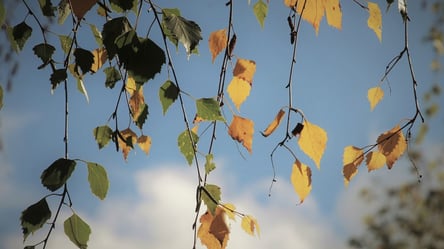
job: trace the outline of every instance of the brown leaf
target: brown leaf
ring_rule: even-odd
[[[197,235],[200,239],[202,244],[206,246],[209,249],[221,249],[226,248],[229,237],[230,232],[225,220],[225,213],[224,209],[218,206],[216,209],[214,216],[208,211],[200,217],[200,222],[201,224],[198,230]]]
[[[397,125],[390,130],[380,135],[377,139],[378,147],[379,151],[386,157],[386,163],[388,168],[391,169],[398,158],[406,151],[407,145],[405,138],[401,130],[399,125]]]
[[[133,145],[136,143],[137,139],[137,135],[129,128],[126,129],[121,131],[120,132],[121,137],[122,136],[124,140],[119,136],[118,137],[119,148],[123,150],[122,151],[125,161],[126,160],[129,152],[130,151],[133,149]]]
[[[356,175],[358,170],[358,166],[363,162],[364,158],[363,151],[359,148],[352,146],[348,146],[344,148],[343,159],[343,170],[344,182],[346,186],[348,185],[352,178]]]

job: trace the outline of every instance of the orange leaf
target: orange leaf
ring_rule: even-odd
[[[148,155],[150,150],[151,144],[151,138],[149,136],[143,135],[137,139],[137,143],[142,150],[143,151]]]
[[[260,235],[260,229],[257,220],[253,217],[249,215],[245,215],[242,219],[241,224],[242,229],[247,233],[253,236],[256,233],[259,237]]]
[[[382,99],[384,95],[384,91],[380,88],[382,87],[377,86],[377,87],[370,88],[368,91],[367,97],[369,101],[371,110],[372,112],[375,107]]]
[[[386,158],[383,154],[378,151],[372,151],[366,155],[366,161],[367,167],[369,172],[373,170],[376,170],[380,168],[386,164]]]
[[[274,119],[268,126],[264,131],[260,133],[265,137],[269,136],[270,134],[274,132],[274,131],[279,125],[285,113],[286,112],[282,109],[280,109],[278,113]]]
[[[214,63],[214,61],[218,54],[226,48],[228,37],[227,39],[226,29],[220,29],[222,30],[215,31],[210,34],[209,39],[209,49],[212,55],[212,63]]]
[[[108,58],[107,52],[105,48],[99,48],[94,50],[93,49],[92,53],[94,56],[94,61],[91,67],[91,71],[94,73],[98,71],[101,68]]]
[[[227,92],[228,92],[230,98],[238,110],[239,110],[241,105],[246,99],[249,95],[250,94],[251,86],[248,82],[238,77],[233,77],[232,81],[230,83],[227,88]]]
[[[358,168],[358,167],[362,162],[364,158],[364,155],[362,150],[356,147],[352,146],[348,146],[344,148],[343,159],[343,170],[344,182],[346,186],[347,186],[353,177],[357,174]]]
[[[320,168],[320,162],[326,147],[327,139],[327,133],[320,127],[305,120],[303,125],[304,125],[299,138],[298,143],[301,150],[314,161],[318,169]]]
[[[252,86],[253,78],[256,68],[256,64],[254,61],[245,59],[241,59],[239,58],[236,63],[235,67],[233,71],[233,76],[242,79],[246,81]]]
[[[302,18],[309,23],[312,24],[315,29],[316,33],[318,33],[320,23],[325,13],[327,17],[327,22],[329,25],[338,29],[341,29],[342,25],[342,14],[340,2],[339,0],[284,0],[285,5],[291,8],[295,8],[296,12],[300,14],[302,13]]]
[[[198,230],[197,235],[200,239],[202,244],[206,246],[209,249],[221,249],[226,248],[227,243],[229,238],[229,230],[228,226],[225,221],[225,213],[224,209],[218,206],[216,209],[214,216],[208,211],[201,216],[200,220],[201,224]]]
[[[254,129],[254,122],[249,119],[234,115],[231,123],[228,130],[228,134],[235,140],[239,142],[251,153],[252,153],[252,145]]]
[[[300,199],[301,204],[311,191],[312,187],[311,182],[311,169],[306,165],[302,163],[298,160],[296,158],[295,164],[294,162],[293,167],[291,175],[291,181],[295,191],[298,195]]]
[[[84,16],[91,8],[95,3],[96,5],[97,0],[70,0],[71,7],[73,12],[76,16],[78,20],[81,20]]]
[[[382,18],[380,9],[377,3],[369,2],[368,1],[368,6],[369,16],[367,21],[368,27],[374,31],[380,42],[382,41]]]
[[[128,154],[133,148],[134,143],[136,143],[137,139],[137,135],[129,128],[126,129],[121,131],[120,132],[121,137],[122,136],[124,140],[119,136],[118,135],[118,140],[119,148],[123,150],[122,151],[125,161],[127,158]]]
[[[377,139],[378,147],[379,151],[386,157],[386,163],[388,168],[391,169],[398,158],[403,154],[407,147],[407,144],[404,136],[401,130],[399,124],[390,130],[380,135]]]

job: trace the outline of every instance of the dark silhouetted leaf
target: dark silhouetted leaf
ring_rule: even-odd
[[[51,17],[55,16],[54,12],[56,8],[53,6],[51,0],[39,0],[40,7],[44,16]]]
[[[114,88],[116,82],[122,79],[119,71],[114,67],[108,67],[103,70],[106,76],[105,85],[107,87],[112,89],[113,88]]]
[[[113,59],[117,52],[117,48],[114,42],[117,37],[123,34],[128,31],[132,30],[132,28],[127,18],[125,17],[119,17],[111,20],[105,23],[102,32],[103,45],[104,45],[108,53],[109,60]]]
[[[182,154],[183,154],[187,161],[189,165],[191,165],[193,161],[194,157],[195,147],[197,143],[199,138],[195,132],[191,131],[190,131],[192,139],[192,141],[191,141],[188,130],[183,131],[178,137],[178,146]]]
[[[174,103],[177,98],[179,93],[179,89],[177,87],[172,81],[168,80],[160,87],[159,92],[159,96],[162,107],[164,116],[170,106]]]
[[[143,128],[143,124],[144,124],[147,118],[149,113],[148,110],[148,105],[145,103],[144,103],[139,114],[134,121],[138,128],[139,127],[141,129]]]
[[[48,204],[45,197],[38,202],[30,206],[23,211],[20,218],[21,222],[22,229],[24,237],[24,240],[26,240],[29,234],[33,233],[42,227],[51,216],[51,212],[49,208]]]
[[[111,8],[115,11],[119,13],[130,10],[136,7],[137,7],[137,0],[110,0]]]
[[[61,158],[59,158],[51,164],[48,168],[44,170],[41,176],[41,181],[43,185],[51,191],[55,191],[65,184],[71,175],[75,168],[76,162],[72,160]]]
[[[101,200],[105,199],[106,196],[109,188],[109,181],[107,175],[107,173],[104,167],[96,163],[91,162],[87,162],[88,174],[88,179],[90,186],[91,192],[95,195]]]
[[[13,27],[12,32],[13,38],[17,45],[18,51],[22,50],[26,42],[31,35],[32,33],[32,28],[25,23],[26,22],[21,22],[21,23]]]
[[[81,68],[83,74],[85,74],[90,71],[91,71],[91,66],[93,65],[94,61],[94,55],[90,51],[80,48],[76,48],[74,52],[76,66],[80,67],[80,70]]]
[[[3,105],[3,89],[1,85],[0,86],[0,111],[2,109]]]
[[[67,73],[65,68],[61,69],[58,69],[53,72],[50,77],[51,85],[51,89],[53,90],[57,87],[59,83],[67,79]]]
[[[51,60],[52,54],[54,53],[55,49],[52,45],[46,43],[42,43],[33,47],[33,50],[36,55],[42,60],[43,64],[38,67],[38,69],[41,69],[45,67]]]
[[[65,219],[64,226],[64,231],[67,236],[75,245],[81,249],[86,249],[88,240],[91,233],[91,230],[88,224],[80,218],[77,214],[73,214],[73,215],[66,220]]]
[[[211,184],[206,184],[203,188],[207,191],[202,190],[201,197],[202,195],[202,199],[207,207],[211,214],[214,216],[217,205],[218,205],[221,198],[221,191],[219,186]]]
[[[112,133],[113,133],[112,129],[109,126],[105,125],[103,126],[99,126],[95,128],[94,127],[93,133],[96,141],[99,147],[99,149],[101,149],[107,145],[112,137]]]
[[[216,121],[216,120],[223,121],[225,120],[221,114],[220,109],[219,103],[214,99],[212,98],[202,98],[196,100],[197,115],[203,119],[203,120]]]
[[[193,21],[185,19],[180,15],[180,11],[177,9],[162,9],[163,16],[162,25],[168,31],[164,34],[177,46],[179,40],[184,46],[188,55],[196,48],[201,39],[202,41],[201,30],[198,24]]]

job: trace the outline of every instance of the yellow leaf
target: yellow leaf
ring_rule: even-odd
[[[245,215],[242,219],[241,224],[242,229],[247,233],[252,236],[256,233],[259,237],[260,235],[260,229],[256,219],[253,217],[249,215]]]
[[[227,92],[228,92],[230,98],[238,110],[239,110],[241,105],[246,99],[249,95],[250,94],[251,86],[248,82],[238,77],[233,77],[232,81],[230,83],[227,88]]]
[[[77,71],[79,70],[76,70],[76,65],[74,64],[69,64],[68,67],[69,71],[73,76],[74,77],[77,79],[82,79],[83,75],[84,74],[79,74],[81,73]]]
[[[366,155],[366,161],[367,167],[369,172],[373,170],[376,170],[380,168],[386,164],[386,158],[383,154],[378,151],[372,151]]]
[[[151,138],[149,136],[143,135],[137,139],[137,143],[142,150],[143,151],[148,155],[150,150],[151,144]]]
[[[228,203],[223,205],[224,210],[228,217],[229,218],[233,220],[235,220],[235,211],[236,209],[234,205],[230,203]]]
[[[198,230],[197,235],[201,241],[201,243],[209,249],[221,249],[226,248],[229,237],[229,230],[228,226],[225,221],[224,213],[224,209],[218,206],[216,209],[214,216],[208,211],[200,217],[200,222],[201,224]]]
[[[220,29],[222,30],[215,31],[210,34],[209,39],[209,49],[212,55],[212,63],[214,63],[214,61],[218,54],[226,48],[228,37],[227,39],[226,29]]]
[[[304,200],[308,195],[311,191],[312,187],[311,182],[311,169],[307,166],[296,159],[295,163],[293,165],[291,176],[291,181],[295,191],[298,195],[300,199],[300,203],[303,203]]]
[[[384,95],[384,91],[380,88],[382,87],[377,86],[369,89],[368,92],[367,98],[368,98],[370,105],[371,111],[373,111],[373,110],[377,104],[381,101]]]
[[[239,142],[251,153],[252,153],[252,147],[254,128],[254,123],[252,120],[235,115],[234,115],[231,123],[228,130],[228,134],[235,140]]]
[[[119,147],[122,151],[124,158],[126,161],[129,151],[131,151],[133,147],[137,140],[137,136],[131,129],[127,128],[127,129],[120,131],[120,135],[122,136],[124,140],[119,136],[118,137],[118,141]]]
[[[318,33],[320,23],[325,13],[327,17],[327,23],[331,26],[341,30],[342,26],[342,14],[340,2],[339,0],[284,0],[285,5],[291,8],[295,8],[296,12],[300,14],[302,13],[302,18],[309,23],[312,24],[315,29],[316,33]]]
[[[84,16],[91,8],[95,3],[96,5],[97,0],[71,0],[69,1],[73,12],[76,16],[78,20],[81,20]]]
[[[137,121],[139,117],[142,113],[144,111],[145,105],[144,97],[143,92],[143,88],[141,87],[140,86],[138,90],[133,92],[129,100],[129,104],[133,120]]]
[[[236,63],[235,67],[233,71],[233,76],[244,80],[248,82],[251,86],[253,81],[253,77],[256,69],[256,64],[255,62],[251,60],[243,59],[239,58]]]
[[[286,112],[282,109],[280,109],[278,113],[274,119],[268,126],[264,131],[260,133],[265,137],[269,136],[269,135],[275,131],[275,130],[279,125],[285,113]]]
[[[380,9],[377,3],[369,2],[368,3],[369,16],[367,21],[368,27],[374,31],[380,42],[382,41],[382,18]]]
[[[320,168],[320,162],[326,147],[327,139],[327,133],[320,127],[305,120],[303,125],[304,125],[299,138],[298,143],[301,150],[314,161],[318,169]]]
[[[130,94],[131,97],[135,91],[137,91],[138,88],[135,81],[133,77],[129,76],[128,76],[125,87],[126,91]]]
[[[363,162],[364,156],[363,151],[360,149],[356,147],[352,146],[348,146],[344,148],[343,159],[343,170],[344,182],[346,186],[348,185],[352,178],[356,175],[358,170],[358,166]]]
[[[407,145],[405,138],[401,130],[399,125],[396,125],[395,127],[388,131],[380,135],[377,139],[378,147],[379,151],[386,157],[386,163],[388,168],[391,169],[393,165],[400,156],[406,151]]]
[[[107,52],[105,48],[99,48],[94,50],[93,49],[92,53],[94,56],[94,61],[91,67],[91,71],[94,73],[98,71],[101,68],[108,58]]]

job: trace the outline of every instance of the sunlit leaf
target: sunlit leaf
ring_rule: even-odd
[[[388,168],[391,169],[393,165],[401,155],[406,151],[407,145],[405,137],[400,129],[399,125],[397,125],[390,130],[380,135],[377,139],[378,147],[379,151],[386,157],[386,163]]]
[[[112,137],[112,133],[113,133],[112,129],[109,126],[105,125],[103,126],[99,126],[95,128],[94,127],[93,133],[96,141],[99,147],[99,149],[101,149],[107,145]]]
[[[264,131],[260,133],[265,137],[266,137],[273,133],[279,125],[285,113],[286,112],[282,109],[280,109],[278,113],[274,119],[268,126]]]
[[[55,9],[53,5],[52,4],[51,0],[39,0],[39,4],[43,15],[49,17],[55,16],[54,11]]]
[[[109,182],[108,178],[107,173],[104,167],[96,163],[91,162],[87,162],[88,174],[88,181],[90,186],[91,192],[101,200],[105,199],[106,196],[109,188]]]
[[[42,227],[51,216],[51,212],[48,205],[46,198],[42,198],[41,200],[33,204],[25,209],[22,213],[20,218],[22,230],[24,237],[24,242],[30,234],[33,233]]]
[[[201,98],[196,100],[196,103],[197,115],[204,120],[213,121],[219,120],[220,121],[225,121],[225,120],[221,113],[219,104],[215,99],[211,98]]]
[[[98,46],[101,47],[103,46],[102,35],[98,29],[94,24],[89,24],[91,31],[93,35]]]
[[[228,92],[230,98],[238,110],[240,110],[240,107],[247,98],[249,96],[251,89],[251,85],[246,81],[238,77],[233,77],[227,88],[227,94]]]
[[[264,0],[258,0],[253,6],[253,11],[258,21],[262,28],[264,27],[264,21],[267,15],[268,11],[268,4],[263,1]]]
[[[137,87],[135,83],[134,84],[135,89],[132,89],[128,90],[129,89],[128,84],[132,78],[130,76],[127,81],[127,86],[126,88],[130,93],[131,96],[129,100],[129,104],[131,112],[131,115],[136,125],[141,129],[147,117],[148,113],[148,106],[145,102],[144,96],[143,93],[143,86],[141,86]]]
[[[137,4],[137,0],[110,0],[111,6],[112,9],[117,12],[120,13],[131,10],[131,9],[135,8]]]
[[[240,116],[234,115],[231,123],[228,130],[228,134],[235,140],[239,142],[251,153],[252,153],[252,147],[254,131],[254,122],[251,120]]]
[[[291,182],[293,186],[295,191],[298,195],[300,199],[300,203],[302,203],[311,191],[312,187],[311,182],[311,174],[312,176],[311,170],[308,166],[302,163],[298,160],[296,159],[295,163],[293,165],[291,176]]]
[[[74,214],[64,221],[64,231],[67,236],[78,248],[82,249],[86,249],[90,234],[91,234],[91,230],[88,224],[80,218],[77,214]]]
[[[57,16],[58,16],[57,20],[58,24],[62,25],[65,21],[68,16],[70,15],[71,11],[69,0],[61,0],[58,5],[57,8]]]
[[[195,132],[191,131],[190,131],[190,135],[188,130],[183,131],[178,137],[178,146],[182,154],[183,154],[187,161],[189,165],[191,165],[194,159],[195,147],[197,144],[199,138]],[[191,133],[191,139],[190,136]]]
[[[223,29],[212,32],[209,37],[209,49],[212,55],[212,63],[214,63],[214,61],[218,54],[223,51],[226,47],[228,38],[227,37],[227,33],[226,29]]]
[[[380,42],[382,41],[382,17],[380,9],[378,4],[373,2],[368,2],[368,6],[369,16],[367,22],[368,27],[374,31]]]
[[[259,237],[260,235],[260,230],[259,225],[256,219],[253,217],[249,215],[246,215],[242,217],[241,226],[244,231],[250,235],[254,236],[254,234],[257,234]]]
[[[69,54],[67,53],[69,52],[73,41],[71,37],[70,36],[60,35],[58,36],[60,41],[61,47],[65,54]]]
[[[201,34],[201,30],[198,24],[193,21],[186,19],[180,15],[180,11],[177,9],[162,9],[163,18],[162,23],[164,28],[168,29],[169,39],[177,46],[177,41],[181,42],[184,46],[188,55],[195,49],[198,44],[200,40],[202,40]]]
[[[218,205],[221,198],[221,190],[219,186],[211,184],[206,184],[203,188],[207,191],[202,190],[201,197],[211,214],[215,215],[216,208]]]
[[[145,135],[141,135],[137,140],[137,143],[140,148],[144,151],[146,155],[148,155],[151,147],[151,137]]]
[[[99,48],[94,50],[93,49],[92,53],[94,57],[94,60],[92,65],[90,69],[91,72],[94,73],[98,71],[101,68],[108,58],[107,54],[106,49],[102,48]]]
[[[60,158],[55,161],[47,168],[42,172],[41,177],[41,181],[42,185],[48,189],[53,192],[63,186],[70,177],[75,168],[76,164],[75,160],[63,159],[65,158]]]
[[[164,116],[168,109],[175,101],[178,97],[179,93],[179,89],[177,87],[172,81],[168,80],[160,87],[159,92],[159,98],[162,105],[163,115],[164,113]]]
[[[215,164],[213,160],[213,156],[212,154],[208,154],[207,156],[206,154],[205,169],[205,173],[208,174],[213,170],[216,168]]]
[[[230,234],[229,228],[225,220],[225,211],[222,207],[217,207],[215,214],[213,215],[209,212],[207,212],[200,217],[200,222],[201,224],[197,232],[197,237],[202,241],[200,242],[209,249],[222,249],[226,248],[229,237],[229,232]]]
[[[118,136],[118,141],[119,147],[122,151],[124,159],[127,160],[128,153],[134,148],[134,145],[137,141],[137,135],[129,128],[126,129],[121,131],[120,132],[120,136]]]
[[[120,72],[114,67],[110,66],[112,67],[108,67],[103,70],[106,76],[105,82],[105,86],[112,89],[113,88],[114,88],[116,82],[117,82],[122,79],[121,78]]]
[[[236,207],[233,205],[235,204],[227,203],[222,206],[221,206],[224,210],[227,215],[228,218],[232,220],[235,220],[235,213]]]
[[[362,149],[352,146],[348,146],[344,148],[343,159],[343,168],[344,184],[347,186],[353,177],[357,174],[358,170],[358,166],[362,163],[364,159],[364,155]]]
[[[89,104],[89,98],[88,93],[85,86],[82,78],[78,78],[76,79],[77,83],[77,87],[78,91],[84,95],[86,99],[86,100]]]
[[[70,0],[71,5],[73,13],[78,18],[76,19],[81,20],[84,16],[91,8],[92,6],[96,4],[97,0]]]
[[[314,161],[318,169],[320,168],[320,162],[324,153],[328,139],[327,134],[322,128],[305,120],[304,119],[303,128],[301,132],[298,142],[300,149],[308,156]]]
[[[302,14],[302,18],[309,23],[312,24],[317,34],[319,30],[319,25],[325,13],[327,17],[327,23],[331,26],[341,30],[342,26],[342,14],[340,2],[339,0],[312,0],[308,1],[298,0],[284,0],[285,5],[291,8],[295,8],[297,13]]]
[[[370,151],[366,156],[366,164],[369,172],[373,170],[376,170],[382,167],[386,164],[386,158],[381,152],[377,151]]]
[[[373,111],[376,106],[382,99],[384,95],[384,91],[380,88],[382,87],[377,86],[377,87],[370,88],[368,91],[367,97],[370,104],[370,107],[372,111]]]
[[[233,76],[247,81],[251,86],[253,82],[253,77],[255,73],[256,69],[256,64],[254,61],[245,59],[238,58],[235,67],[233,71]]]

